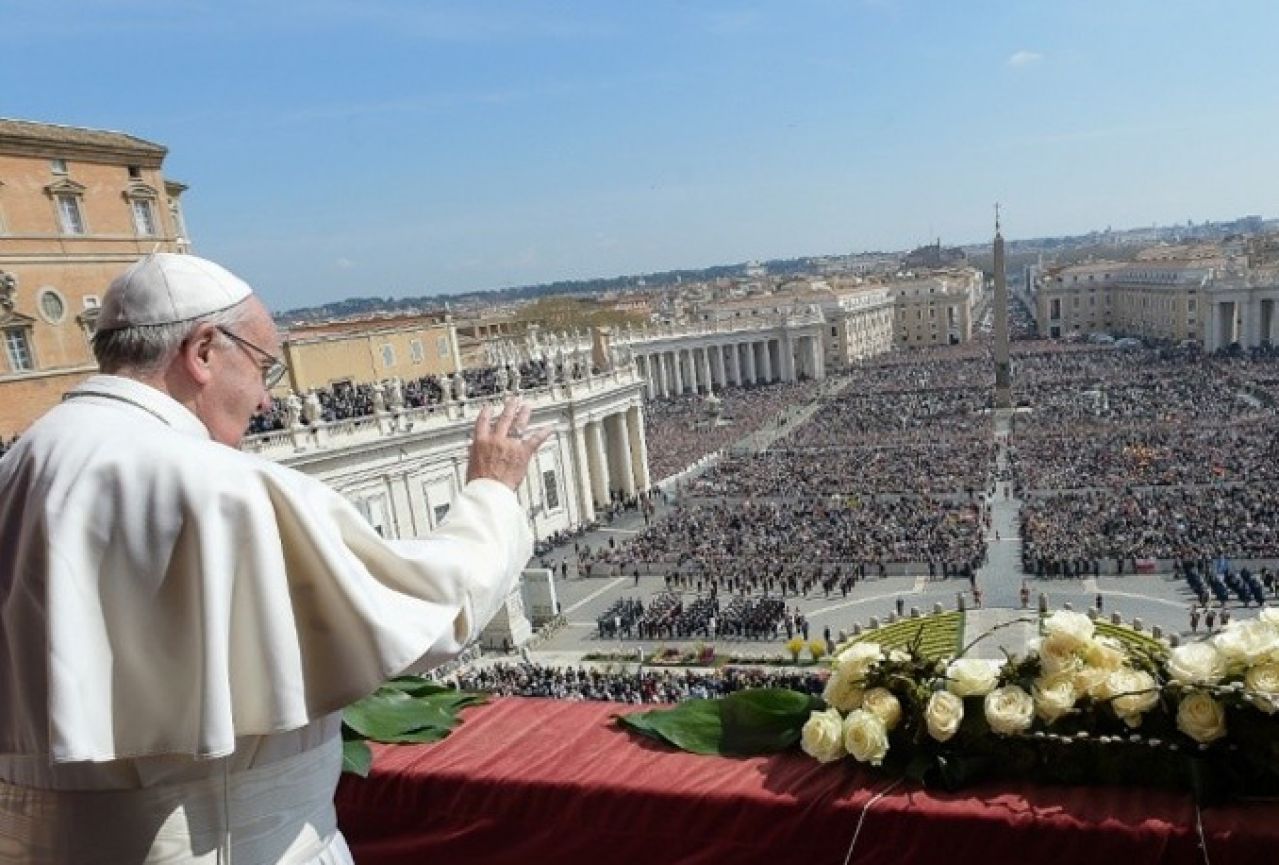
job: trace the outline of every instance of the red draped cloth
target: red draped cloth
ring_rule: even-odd
[[[338,819],[359,864],[480,863],[487,865],[597,865],[601,863],[775,865],[782,863],[843,863],[851,848],[852,863],[982,863],[1077,863],[1200,863],[1250,865],[1279,861],[1279,805],[1257,804],[1203,809],[1201,820],[1208,856],[1200,849],[1196,807],[1187,795],[1145,788],[1068,788],[999,782],[950,795],[878,776],[850,762],[822,766],[799,752],[746,759],[703,757],[674,751],[619,729],[611,717],[645,707],[505,697],[465,712],[463,724],[443,743],[423,746],[377,746],[370,778],[343,777],[337,795]]]

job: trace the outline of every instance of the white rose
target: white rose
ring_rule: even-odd
[[[873,688],[865,692],[863,696],[862,707],[876,715],[884,724],[887,730],[893,730],[901,720],[902,710],[898,698],[890,691],[884,688]]]
[[[1279,607],[1271,606],[1266,606],[1261,609],[1258,615],[1258,619],[1274,627],[1279,628]]]
[[[843,719],[835,708],[811,713],[801,732],[801,748],[807,754],[822,763],[832,762],[843,757],[846,753],[843,744]]]
[[[870,669],[874,665],[883,659],[884,655],[880,646],[875,643],[857,642],[836,656],[833,666],[836,671],[841,672],[853,680],[860,681]]]
[[[1177,717],[1177,727],[1189,737],[1200,743],[1212,742],[1226,734],[1225,715],[1223,707],[1206,692],[1194,692],[1184,698],[1179,705]]]
[[[959,696],[982,696],[990,693],[997,685],[1001,662],[987,659],[961,658],[951,663],[947,670],[947,687],[953,693]]]
[[[985,717],[993,732],[1002,735],[1011,735],[1023,732],[1032,725],[1035,712],[1035,703],[1031,696],[1017,685],[1008,685],[993,691],[986,695],[984,702]]]
[[[1131,727],[1139,726],[1141,715],[1158,705],[1160,693],[1156,681],[1150,673],[1126,668],[1122,668],[1110,674],[1108,681],[1108,690],[1111,695],[1111,703],[1115,713]]]
[[[1076,652],[1080,645],[1072,637],[1062,634],[1052,634],[1038,642],[1037,651],[1043,673],[1052,676],[1065,672],[1076,670],[1082,664]]]
[[[955,735],[964,716],[964,706],[962,698],[949,691],[935,691],[931,696],[924,713],[928,732],[937,742],[946,742]]]
[[[1214,645],[1223,657],[1228,668],[1241,670],[1271,656],[1279,647],[1279,629],[1265,621],[1258,619],[1239,622],[1233,622],[1213,640]]]
[[[847,712],[860,707],[863,699],[863,690],[860,679],[846,673],[841,668],[836,668],[829,678],[822,694],[823,700],[830,706],[843,712]]]
[[[1117,640],[1109,637],[1099,637],[1094,640],[1090,641],[1083,647],[1082,656],[1087,665],[1113,672],[1119,669],[1126,659],[1126,655]]]
[[[1224,659],[1212,643],[1198,642],[1174,648],[1170,653],[1167,665],[1168,674],[1177,682],[1189,685],[1195,684],[1204,685],[1215,684],[1222,679],[1226,671]]]
[[[1061,717],[1073,711],[1077,697],[1072,677],[1068,674],[1038,678],[1035,682],[1032,689],[1036,713],[1045,723],[1052,724]]]
[[[1107,681],[1112,671],[1104,668],[1085,665],[1076,670],[1073,675],[1075,689],[1081,695],[1087,695],[1095,699],[1108,699],[1110,695],[1106,689]]]
[[[1076,647],[1081,647],[1093,638],[1095,627],[1093,622],[1084,614],[1072,611],[1060,610],[1046,617],[1042,624],[1043,631],[1048,637],[1057,636],[1072,642]]]
[[[1250,693],[1246,696],[1250,703],[1269,715],[1279,711],[1279,661],[1267,661],[1251,667],[1244,676],[1244,684]]]
[[[880,718],[870,711],[859,709],[850,713],[844,722],[844,747],[857,761],[877,766],[881,765],[889,747],[887,730]]]

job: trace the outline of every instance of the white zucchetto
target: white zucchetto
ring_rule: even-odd
[[[113,281],[105,294],[97,324],[98,332],[137,326],[170,324],[197,319],[230,308],[253,294],[249,285],[219,265],[195,256],[171,253],[154,253],[141,259]]]

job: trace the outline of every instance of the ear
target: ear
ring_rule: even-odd
[[[191,380],[201,387],[206,385],[212,380],[213,372],[212,368],[214,349],[217,339],[217,331],[213,325],[202,325],[196,328],[180,348],[178,360],[182,369]]]

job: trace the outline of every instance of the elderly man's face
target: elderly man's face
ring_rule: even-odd
[[[272,362],[272,356],[278,357],[281,351],[279,334],[265,306],[254,296],[244,302],[250,307],[250,315],[246,322],[227,329],[235,338],[224,336],[218,350],[220,355],[216,374],[202,397],[200,416],[214,440],[233,447],[238,445],[254,412],[269,410],[272,401],[262,378]]]

